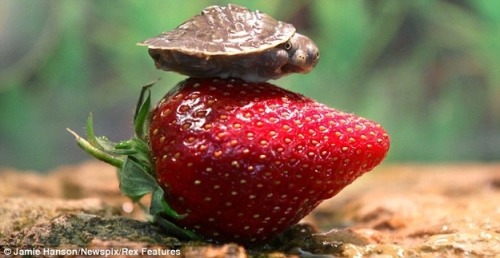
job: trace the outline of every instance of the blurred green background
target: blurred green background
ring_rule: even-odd
[[[321,51],[321,61],[314,71],[306,75],[294,75],[272,82],[342,110],[355,113],[381,123],[391,133],[392,145],[387,162],[443,162],[500,160],[500,1],[484,0],[426,0],[412,1],[390,0],[354,0],[276,1],[263,0],[259,1],[231,1],[270,14],[278,19],[295,24],[299,31],[315,40]],[[146,48],[135,46],[137,42],[175,27],[209,5],[225,4],[229,1],[121,0],[117,1],[77,0],[1,0],[0,5],[0,167],[46,171],[61,165],[79,162],[91,158],[77,148],[72,136],[66,130],[67,126],[83,134],[86,117],[91,111],[94,115],[96,132],[116,141],[132,136],[131,119],[141,86],[161,76],[161,80],[153,89],[155,101],[185,77],[156,70]]]

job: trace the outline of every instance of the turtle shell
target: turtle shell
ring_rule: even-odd
[[[258,11],[253,12],[247,8],[241,6],[229,4],[227,7],[219,6],[211,6],[203,9],[200,15],[197,15],[180,25],[175,29],[171,31],[162,33],[156,37],[148,39],[138,44],[153,49],[177,51],[191,55],[201,56],[220,55],[233,55],[248,54],[257,52],[272,48],[289,40],[294,34],[296,30],[294,26],[290,24],[276,20],[270,16]]]

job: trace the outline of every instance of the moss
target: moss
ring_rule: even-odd
[[[97,239],[103,241],[114,241],[137,242],[149,244],[156,244],[164,246],[179,246],[180,242],[176,239],[162,233],[159,228],[149,223],[135,220],[128,218],[115,216],[113,217],[105,218],[89,214],[82,213],[78,214],[68,214],[62,215],[54,219],[47,223],[43,223],[23,230],[11,237],[8,244],[15,246],[65,246],[69,245],[78,246],[88,246],[93,240]]]

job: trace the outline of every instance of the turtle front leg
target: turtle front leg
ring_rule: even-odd
[[[264,79],[264,81],[271,79],[277,79],[289,73],[281,68],[288,63],[289,57],[288,53],[284,49],[278,48],[274,48],[264,52],[260,57],[260,62],[258,62],[258,66],[257,71],[258,76]]]

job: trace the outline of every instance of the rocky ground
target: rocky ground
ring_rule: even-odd
[[[121,196],[114,168],[97,162],[90,162],[75,166],[62,167],[46,175],[33,172],[0,168],[0,255],[60,257],[82,257],[91,253],[98,256],[114,255],[114,257],[156,257],[160,255],[170,257],[371,257],[452,257],[457,256],[480,257],[500,257],[500,164],[418,165],[388,165],[382,166],[362,177],[334,198],[325,202],[300,223],[266,246],[250,249],[234,244],[229,244],[217,246],[199,242],[182,242],[146,222],[140,207]]]

